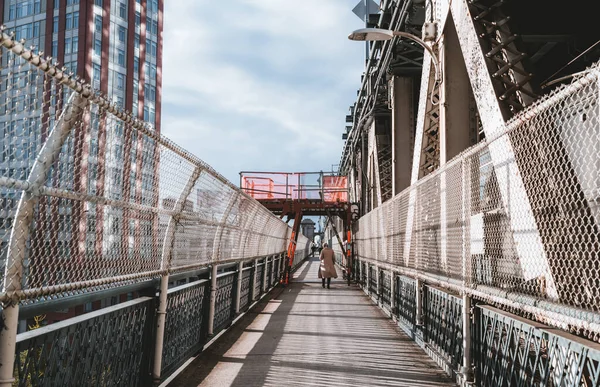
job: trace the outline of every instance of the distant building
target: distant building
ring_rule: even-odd
[[[42,51],[67,71],[77,75],[122,108],[149,123],[156,132],[160,132],[162,61],[163,0],[0,0],[0,23],[35,52]],[[72,282],[86,279],[83,271],[73,269],[75,263],[90,259],[113,261],[115,257],[129,256],[148,261],[159,244],[158,217],[149,213],[137,216],[116,207],[56,198],[42,197],[38,206],[37,225],[31,236],[31,248],[26,259],[49,256],[61,261],[55,277],[59,278],[69,276]],[[122,124],[93,106],[83,120],[87,123],[85,136],[68,138],[52,175],[52,187],[150,206],[158,206],[156,177],[159,166],[159,156],[154,141],[135,134],[126,137]],[[0,58],[0,176],[25,180],[41,147],[64,107],[64,94],[60,88],[49,88],[37,70],[24,65],[24,60],[3,54]],[[12,225],[20,192],[4,188],[0,192],[0,262],[5,259]],[[117,297],[48,316],[50,322],[119,302]],[[47,277],[29,278],[29,287],[42,286]],[[122,295],[121,301],[130,296]]]
[[[308,238],[309,240],[314,241],[315,229],[315,223],[313,220],[309,219],[304,219],[301,223],[302,234]]]

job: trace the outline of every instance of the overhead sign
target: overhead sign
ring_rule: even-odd
[[[367,15],[379,13],[379,5],[372,0],[361,0],[355,7],[352,11],[357,16],[362,20],[366,20]]]

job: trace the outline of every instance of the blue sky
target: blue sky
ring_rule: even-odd
[[[209,0],[179,0],[165,2],[162,133],[202,159],[234,183],[239,183],[239,171],[244,170],[294,171],[316,171],[329,169],[339,161],[343,142],[341,138],[349,106],[354,102],[364,66],[364,44],[347,40],[348,33],[362,26],[362,22],[351,11],[359,0]]]

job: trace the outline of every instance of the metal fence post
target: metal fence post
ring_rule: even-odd
[[[174,206],[172,215],[167,226],[163,243],[163,247],[161,261],[161,269],[163,272],[161,278],[159,300],[156,312],[156,328],[153,369],[152,374],[155,385],[160,382],[162,367],[162,356],[164,341],[164,332],[166,324],[168,283],[169,281],[169,271],[172,257],[176,227],[180,216],[184,208],[184,204],[202,172],[203,168],[199,166],[196,166],[182,191],[178,200]]]
[[[395,312],[396,296],[395,291],[396,286],[395,283],[395,276],[394,271],[390,269],[390,310],[392,314],[395,314]]]
[[[267,279],[267,269],[268,261],[269,257],[265,257],[264,261],[264,265],[262,283],[262,292],[265,293],[268,288]]]
[[[217,279],[218,265],[215,263],[213,263],[211,273],[211,283],[210,302],[208,322],[208,334],[209,336],[213,335],[214,331],[214,323],[216,302],[217,286]]]
[[[472,325],[471,316],[471,298],[465,293],[462,298],[463,304],[462,316],[463,322],[463,365],[461,371],[464,377],[466,382],[471,382],[473,379],[473,370],[471,365],[472,363],[471,355],[472,337],[471,329]]]
[[[368,262],[363,266],[366,266],[362,269],[365,271],[365,283],[363,287],[363,290],[367,293],[365,294],[370,295],[370,271],[369,266],[370,268],[370,264]]]
[[[22,289],[23,262],[27,254],[28,249],[27,244],[31,224],[34,217],[35,207],[40,195],[39,190],[46,182],[48,172],[61,150],[63,144],[73,128],[81,118],[88,103],[88,99],[78,93],[73,93],[59,119],[36,158],[31,170],[27,181],[29,189],[22,192],[15,215],[10,237],[4,276],[3,291],[7,293],[18,292]],[[18,297],[13,296],[11,300],[4,306],[2,314],[4,329],[0,329],[0,386],[12,386],[14,379],[14,364],[19,312]],[[89,94],[89,89],[84,91]]]
[[[243,272],[243,268],[244,262],[240,261],[238,264],[237,286],[235,302],[235,314],[239,314],[240,310],[241,292],[242,286]]]
[[[415,281],[415,302],[416,308],[415,317],[416,325],[419,326],[423,325],[422,318],[422,282],[418,277]]]
[[[254,259],[253,262],[253,280],[251,290],[251,300],[253,301],[257,298],[256,289],[257,279],[258,263],[258,259]]]

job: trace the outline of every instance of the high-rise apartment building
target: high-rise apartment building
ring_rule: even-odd
[[[0,0],[1,24],[14,33],[17,40],[25,39],[27,47],[33,47],[83,79],[124,109],[151,124],[156,132],[160,132],[163,0]],[[86,118],[86,140],[69,138],[54,174],[54,185],[64,189],[149,205],[158,205],[155,193],[158,168],[155,145],[149,140],[136,135],[124,136],[122,125],[93,108]],[[153,227],[157,220],[127,214],[124,209],[45,198],[40,203],[40,213],[49,218],[47,229],[37,235],[38,243],[32,243],[32,248],[43,248],[60,257],[109,257],[123,254],[149,256],[156,237]],[[8,55],[3,55],[0,60],[0,175],[25,180],[39,150],[64,105],[61,94],[49,97],[42,76]],[[0,256],[5,258],[9,235],[19,195],[11,190],[0,190]],[[73,270],[66,261],[64,270]]]
[[[160,103],[162,48],[163,0],[0,0],[0,11],[3,25],[10,31],[14,31],[17,40],[25,39],[28,46],[32,46],[50,56],[106,94],[127,110],[137,113],[139,117],[152,124],[160,132]]]

